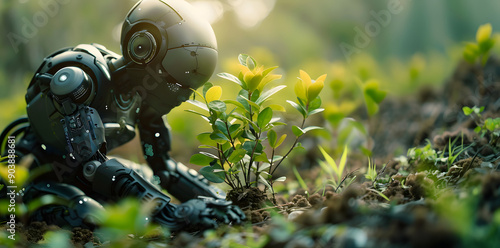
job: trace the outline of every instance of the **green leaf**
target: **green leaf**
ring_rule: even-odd
[[[298,137],[302,136],[305,132],[299,127],[295,125],[293,126],[292,127],[292,131],[294,135]]]
[[[219,158],[215,155],[207,152],[201,152],[199,153],[205,156],[210,157],[213,159],[217,159]]]
[[[317,108],[319,109],[315,109],[313,110],[308,112],[308,116],[309,116],[319,113],[323,112],[325,110],[322,108]]]
[[[379,110],[379,106],[372,98],[367,95],[365,95],[365,103],[367,110],[368,114],[371,116],[375,115]]]
[[[268,131],[267,135],[268,141],[270,145],[272,148],[276,148],[277,135],[275,131],[271,129],[271,130]]]
[[[258,126],[262,129],[264,129],[266,126],[271,120],[273,116],[273,112],[271,108],[270,107],[266,107],[265,109],[260,112],[258,116],[257,121]]]
[[[286,101],[301,113],[303,117],[306,117],[307,115],[305,108],[298,104],[292,101],[288,100]]]
[[[219,143],[223,143],[227,141],[229,141],[227,137],[222,133],[219,130],[218,132],[214,132],[210,134],[210,138],[216,142]]]
[[[284,133],[276,143],[274,148],[276,148],[280,146],[286,138],[288,136],[285,134]]]
[[[281,85],[276,87],[275,87],[263,92],[260,96],[255,102],[256,104],[260,105],[266,100],[273,95],[278,92],[287,87],[285,85]]]
[[[257,66],[257,62],[250,56],[246,54],[239,54],[238,59],[240,64],[247,67],[251,70],[253,69],[249,67],[252,65],[249,66],[249,62],[254,65],[253,66],[254,68],[256,64]]]
[[[258,172],[264,172],[264,170],[267,174],[271,165],[267,162],[263,164],[258,168]],[[263,162],[265,161],[260,161]],[[263,154],[265,154],[264,152]]]
[[[244,130],[240,129],[240,126],[242,125],[238,124],[234,124],[230,125],[229,129],[229,133],[234,140],[238,135],[238,133],[242,132]]]
[[[491,39],[490,39],[478,44],[479,48],[479,49],[482,54],[487,54],[495,44],[495,40]]]
[[[217,144],[218,143],[214,141],[210,138],[211,132],[205,132],[197,135],[197,140],[203,144],[206,145],[210,146],[214,146],[214,148]]]
[[[338,174],[339,176],[339,170],[337,165],[333,158],[321,147],[319,146],[320,151],[324,157],[326,162],[329,166],[329,168],[333,170],[337,176]]]
[[[256,103],[243,96],[238,96],[237,98],[238,100],[238,97],[242,97],[240,98],[247,102],[250,106],[254,107],[256,111],[259,111],[260,110],[260,106],[256,104]],[[250,111],[250,108],[246,109],[249,111]]]
[[[223,101],[227,104],[231,104],[234,105],[239,108],[243,110],[247,109],[245,107],[244,105],[239,102],[232,100],[225,100]]]
[[[205,119],[205,120],[209,121],[208,116],[206,116],[206,115],[193,110],[189,110],[189,109],[184,111],[191,113],[198,115],[199,115]]]
[[[302,177],[300,175],[298,171],[294,165],[292,168],[295,176],[296,176],[298,182],[302,189],[305,189],[303,190],[308,191],[308,188]]]
[[[286,180],[286,176],[281,176],[283,177],[280,177],[274,180],[274,182],[284,182]]]
[[[286,112],[286,110],[282,105],[276,104],[270,104],[269,107],[275,111]]]
[[[314,126],[310,126],[308,127],[307,127],[301,130],[305,133],[304,134],[312,130],[324,129],[322,127]]]
[[[222,113],[226,111],[226,107],[227,108],[225,103],[219,100],[215,100],[208,103],[209,110],[210,109],[217,112]]]
[[[317,109],[321,107],[322,102],[320,97],[316,97],[314,100],[310,101],[309,106],[309,111]]]
[[[271,72],[277,68],[279,67],[277,66],[273,66],[275,67],[271,67],[264,70],[262,74],[264,75],[262,76],[266,76]],[[279,76],[281,75],[276,75]]]
[[[379,195],[385,199],[385,200],[390,201],[390,200],[386,195],[379,191],[376,191]]]
[[[197,165],[204,166],[208,165],[215,160],[213,159],[215,158],[208,157],[202,154],[195,154],[190,158],[189,163]]]
[[[256,146],[256,141],[247,141],[243,144],[242,148],[247,151],[247,154],[252,154],[253,151],[254,153],[255,154],[261,154],[263,150],[263,147],[259,140]],[[254,149],[255,146],[255,151]]]
[[[270,162],[267,157],[267,154],[263,152],[263,153],[260,154],[254,157],[254,161],[257,162],[263,162],[268,163]],[[264,166],[261,166],[259,169],[259,171],[261,171],[265,169],[265,168],[271,166],[268,164]]]
[[[499,120],[497,119],[493,119],[489,118],[485,120],[485,124],[484,124],[486,128],[487,129],[492,132],[496,130],[494,129],[497,129],[499,122]]]
[[[219,170],[223,168],[218,164],[214,166],[206,166],[200,169],[199,172],[201,174],[209,181],[215,183],[223,183],[225,179],[225,172],[221,171],[217,172],[214,172],[214,170]]]
[[[251,70],[255,69],[256,65],[256,61],[251,57],[249,55],[246,59],[246,66]]]
[[[231,74],[227,73],[220,73],[216,75],[224,79],[226,79],[233,82],[237,83],[239,86],[243,87],[243,85],[241,81],[235,76]]]
[[[382,102],[385,97],[387,93],[386,92],[379,89],[379,85],[378,81],[374,80],[371,80],[367,82],[363,87],[365,97],[367,97],[371,99],[374,103],[378,104]]]
[[[466,106],[464,107],[462,108],[464,109],[462,109],[465,115],[468,116],[472,114],[473,113],[473,109],[470,108]]]
[[[241,95],[238,95],[236,99],[238,103],[240,103],[243,107],[243,109],[249,112],[251,110],[250,108],[250,104],[249,104],[247,99]]]
[[[202,89],[203,95],[203,97],[207,98],[206,97],[206,93],[209,89],[213,87],[213,84],[209,82],[205,83],[203,86],[203,91]]]
[[[466,61],[472,64],[476,61],[480,54],[480,50],[477,44],[468,42],[470,43],[466,43],[463,53],[463,56]]]
[[[223,120],[218,119],[217,121],[216,119],[215,125],[216,129],[221,132],[227,136],[228,136],[228,134],[225,122],[221,121]]]
[[[205,101],[204,95],[203,95],[197,91],[193,89],[190,89],[196,94],[194,95],[198,95],[203,101],[204,103]],[[195,100],[195,97],[193,97],[193,100]]]
[[[206,104],[196,100],[187,100],[186,102],[198,107],[204,109],[202,110],[206,110],[208,112],[209,110]]]
[[[474,132],[479,133],[480,133],[481,129],[482,128],[478,126],[478,128],[477,126],[474,130]]]
[[[234,164],[239,162],[246,154],[246,150],[242,149],[235,149],[228,158],[227,160],[231,163],[233,163]]]
[[[261,175],[263,174],[260,174],[259,177],[260,181],[268,188],[272,188],[268,181]]]
[[[339,183],[342,178],[341,178],[346,165],[348,151],[348,147],[346,145],[344,148],[344,151],[341,158],[339,165],[339,173],[341,174],[338,174],[339,178]]]
[[[254,134],[251,132],[253,131],[251,131],[247,129],[247,131],[246,129],[242,135],[242,137],[247,138],[245,139],[256,140],[256,138]]]

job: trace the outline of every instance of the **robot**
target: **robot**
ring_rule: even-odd
[[[30,213],[30,221],[43,221],[61,226],[81,226],[91,228],[95,227],[95,211],[103,208],[101,203],[117,201],[126,197],[134,197],[143,202],[154,204],[152,220],[173,230],[216,228],[219,224],[240,223],[246,218],[243,212],[229,201],[224,200],[225,194],[209,184],[201,175],[169,157],[168,153],[171,147],[169,131],[161,117],[189,98],[193,90],[205,83],[214,72],[218,54],[215,35],[210,25],[198,17],[190,4],[182,0],[142,0],[135,5],[126,16],[121,32],[121,48],[123,57],[97,44],[84,44],[60,50],[46,57],[29,84],[26,95],[27,118],[21,118],[9,124],[1,134],[0,139],[3,145],[8,137],[16,137],[16,153],[18,161],[29,154],[34,158],[29,171],[37,175],[24,190],[23,201],[27,204],[48,195],[60,199],[54,203],[46,204]],[[149,166],[159,180],[159,187],[150,182],[144,170],[135,170],[119,159],[106,157],[107,151],[130,141],[136,134],[137,126],[143,151]],[[170,202],[171,198],[160,190],[164,189],[183,203],[177,205]],[[5,198],[6,192],[5,186],[0,197]]]

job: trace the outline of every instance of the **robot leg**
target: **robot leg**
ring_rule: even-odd
[[[30,221],[44,221],[48,224],[54,224],[62,227],[66,226],[73,227],[81,227],[93,229],[98,222],[98,218],[97,213],[104,210],[101,204],[92,198],[88,197],[85,193],[76,187],[68,184],[47,181],[45,182],[40,182],[28,185],[24,194],[23,199],[24,203],[28,206]]]

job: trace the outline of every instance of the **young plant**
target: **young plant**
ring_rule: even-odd
[[[376,180],[377,176],[376,164],[374,162],[373,164],[370,158],[368,161],[368,169],[366,173],[365,174],[365,178],[373,182]]]
[[[470,42],[466,43],[463,53],[463,58],[469,63],[474,66],[474,72],[478,80],[480,94],[483,95],[486,93],[486,88],[484,84],[484,68],[490,56],[490,52],[495,44],[495,40],[491,37],[492,35],[492,27],[490,23],[488,23],[480,26],[476,34],[476,42]],[[479,66],[476,65],[479,63]]]
[[[217,76],[235,83],[240,87],[240,91],[233,99],[221,100],[222,88],[209,83],[205,84],[201,93],[195,92],[201,100],[189,100],[188,102],[203,109],[206,113],[202,113],[192,110],[187,111],[197,114],[210,123],[212,130],[198,135],[198,139],[202,144],[199,148],[209,148],[213,153],[201,152],[192,156],[189,162],[206,167],[200,168],[200,173],[210,181],[217,183],[225,182],[233,189],[240,189],[258,186],[259,182],[264,184],[268,189],[273,190],[273,183],[277,181],[285,181],[284,177],[273,179],[273,174],[290,153],[296,146],[300,137],[311,130],[320,128],[313,126],[306,127],[305,122],[308,117],[322,111],[320,95],[326,75],[321,76],[313,81],[306,72],[300,70],[300,78],[294,89],[297,96],[297,101],[287,101],[302,114],[302,120],[300,126],[295,125],[291,128],[295,138],[292,144],[283,155],[278,155],[278,148],[283,145],[287,134],[278,135],[275,127],[287,124],[280,122],[274,112],[286,110],[282,105],[270,104],[269,98],[287,86],[282,85],[269,87],[269,83],[280,78],[282,75],[275,75],[270,73],[278,67],[265,68],[261,66],[251,57],[247,55],[239,55],[240,73],[236,76],[226,73],[221,73]]]
[[[328,104],[325,108],[324,116],[329,122],[333,128],[333,133],[336,137],[339,148],[349,144],[354,132],[357,132],[365,137],[367,141],[365,146],[360,146],[361,151],[367,156],[371,156],[371,152],[370,149],[372,145],[369,138],[369,133],[362,123],[351,118],[348,116],[361,105],[364,104],[369,117],[375,116],[378,112],[380,103],[385,99],[387,92],[382,90],[378,81],[373,79],[364,82],[358,79],[356,85],[357,88],[352,92],[345,92],[345,95],[341,94],[342,90],[345,86],[345,82],[340,79],[335,79],[329,84],[334,94],[334,102]],[[353,97],[353,93],[357,97]]]
[[[473,119],[477,126],[474,131],[479,134],[483,137],[486,135],[490,135],[490,144],[495,144],[500,136],[500,118],[489,118],[485,119],[480,115],[484,111],[484,107],[477,107],[475,106],[471,108],[466,106],[463,107],[463,111],[466,116],[470,116]]]
[[[346,145],[342,155],[339,163],[337,164],[333,158],[320,146],[319,148],[326,161],[319,161],[322,171],[328,174],[329,178],[324,186],[323,193],[324,193],[328,185],[334,188],[335,192],[339,191],[338,190],[347,179],[351,173],[348,173],[344,178],[343,176],[347,160],[347,155],[349,151]],[[355,180],[356,176],[352,176],[345,184],[345,188],[349,186]]]
[[[480,62],[483,67],[489,58],[491,49],[492,49],[496,41],[491,37],[492,33],[492,27],[490,23],[482,25],[478,28],[476,35],[476,42],[467,42],[464,49],[463,54],[464,59],[468,62],[473,64]]]

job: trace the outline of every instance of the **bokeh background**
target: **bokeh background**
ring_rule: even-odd
[[[414,93],[417,88],[423,85],[438,87],[444,82],[460,59],[463,43],[472,40],[479,25],[489,22],[496,28],[500,27],[500,2],[493,0],[382,0],[378,1],[356,0],[190,0],[200,13],[212,23],[218,40],[219,52],[219,61],[216,72],[236,72],[237,56],[241,53],[249,54],[267,67],[278,65],[283,78],[279,83],[291,85],[296,81],[299,69],[306,69],[314,78],[325,73],[329,74],[326,82],[340,78],[347,82],[357,79],[377,78],[390,96],[404,97]],[[108,1],[92,0],[0,0],[0,129],[19,116],[25,115],[24,93],[31,78],[45,56],[61,48],[86,43],[99,43],[116,52],[120,52],[119,40],[122,21],[131,7],[135,4],[135,0]],[[167,116],[173,131],[174,155],[182,162],[186,163],[197,144],[195,134],[205,127],[199,127],[199,117],[185,112],[190,107],[184,104]],[[365,31],[368,24],[372,33],[363,40],[361,48],[355,44],[360,38],[359,30]],[[232,84],[214,76],[212,82],[221,85],[231,93]],[[352,56],[347,56],[342,47],[354,48]],[[323,98],[327,104],[330,94],[325,90]],[[140,153],[134,153],[135,159],[140,160]],[[398,13],[389,12],[395,5]],[[382,17],[382,24],[380,19],[381,13],[390,13]],[[288,94],[292,91],[285,91],[281,94]]]

